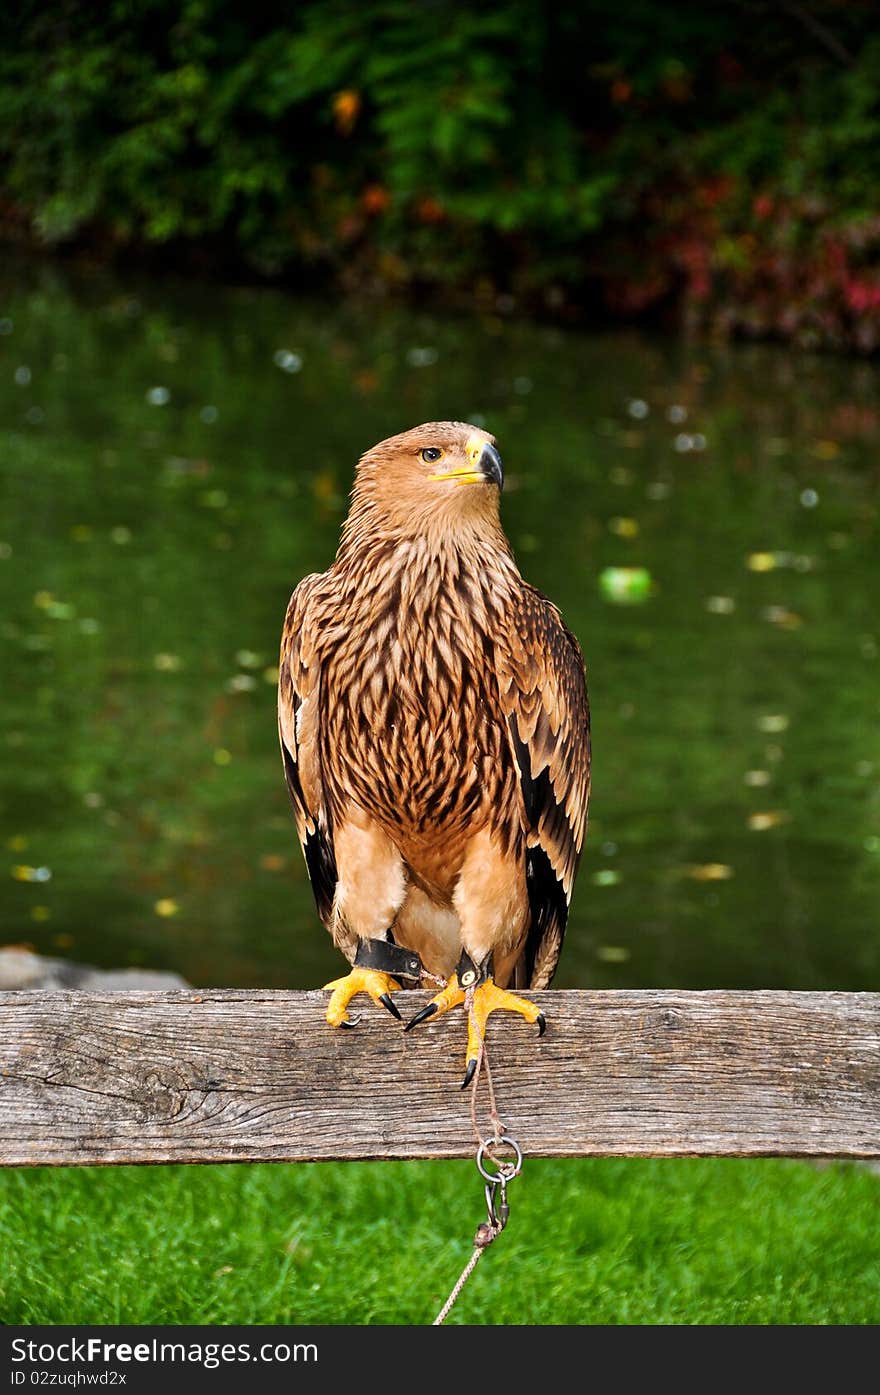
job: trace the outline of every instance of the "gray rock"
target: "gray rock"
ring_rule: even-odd
[[[133,968],[105,970],[92,966],[38,955],[26,949],[13,947],[0,947],[0,991],[32,989],[97,991],[170,990],[191,987],[184,978],[173,972]]]

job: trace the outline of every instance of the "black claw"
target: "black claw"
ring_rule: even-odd
[[[412,1017],[405,1027],[405,1031],[408,1031],[436,1014],[438,1010],[437,1004],[432,1002],[427,1005]]]
[[[543,1013],[540,1013],[536,1020],[538,1027],[538,1033],[539,1037],[544,1035],[546,1028],[546,1019]]]
[[[361,1019],[361,1014],[359,1014],[355,1017],[350,1019],[343,1019],[340,1024],[341,1027],[347,1029],[354,1029]]]
[[[380,996],[379,1000],[388,1011],[398,1020],[402,1020],[400,1013],[390,994],[386,992]]]
[[[476,1071],[477,1062],[475,1058],[468,1061],[463,1081],[461,1087],[463,1091],[471,1082]]]

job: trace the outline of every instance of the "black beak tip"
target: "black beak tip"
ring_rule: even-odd
[[[497,485],[499,490],[503,489],[504,477],[503,463],[500,454],[494,445],[488,442],[483,447],[480,458],[480,467],[486,480]]]

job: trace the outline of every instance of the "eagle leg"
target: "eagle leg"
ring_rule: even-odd
[[[546,1028],[546,1018],[534,1003],[498,987],[490,974],[484,981],[472,988],[470,1001],[465,1004],[468,1015],[468,1029],[466,1067],[462,1088],[466,1087],[473,1078],[485,1038],[487,1022],[491,1013],[498,1010],[513,1011],[524,1017],[527,1022],[538,1024],[538,1035],[542,1036]]]
[[[383,1005],[398,1021],[403,1019],[390,994],[402,987],[399,980],[408,978],[417,981],[421,971],[421,963],[418,955],[399,946],[390,937],[386,939],[360,939],[353,967],[349,974],[324,986],[326,990],[333,990],[325,1018],[331,1026],[353,1027],[359,1019],[348,1019],[347,1008],[352,998],[360,993],[367,993],[377,1005]]]
[[[538,1036],[543,1035],[546,1027],[545,1015],[531,1002],[497,986],[492,977],[491,958],[478,970],[468,955],[463,954],[457,970],[451,977],[447,986],[439,993],[406,1024],[406,1032],[422,1022],[463,1004],[468,1015],[468,1027],[466,1067],[462,1088],[466,1087],[473,1078],[485,1036],[487,1021],[492,1012],[503,1009],[516,1012],[528,1021],[538,1025]]]
[[[348,1005],[357,994],[366,993],[378,1005],[382,1005],[400,1021],[401,1015],[390,995],[401,987],[400,983],[388,974],[374,970],[355,967],[345,976],[324,985],[324,990],[333,990],[326,1014],[326,1021],[333,1027],[353,1027],[359,1018],[349,1019],[347,1012]]]

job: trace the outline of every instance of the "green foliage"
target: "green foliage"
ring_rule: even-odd
[[[198,248],[226,264],[244,263],[264,274],[292,274],[309,265],[357,281],[467,285],[578,300],[598,285],[612,307],[631,313],[684,293],[694,308],[704,301],[755,299],[769,282],[777,292],[765,323],[825,274],[829,314],[807,317],[815,337],[873,345],[878,305],[864,288],[849,294],[852,263],[875,265],[879,237],[870,194],[880,175],[880,39],[870,34],[868,0],[813,0],[798,9],[763,0],[661,5],[654,0],[592,0],[566,9],[529,0],[424,0],[303,0],[297,5],[248,6],[241,0],[118,0],[101,6],[32,0],[22,16],[0,20],[0,231],[56,245],[74,241]],[[847,270],[827,267],[829,227],[841,232]],[[798,285],[778,260],[798,250]]]

